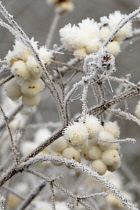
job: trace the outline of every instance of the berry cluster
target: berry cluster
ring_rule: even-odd
[[[79,162],[80,162],[80,156],[81,156],[88,161],[92,168],[98,172],[101,175],[105,174],[107,170],[111,171],[115,171],[116,170],[120,167],[121,163],[120,156],[118,151],[119,149],[119,145],[118,143],[114,143],[117,138],[119,138],[120,132],[119,128],[116,122],[106,122],[103,127],[99,121],[96,117],[87,115],[86,119],[83,123],[81,118],[79,122],[75,122],[71,124],[65,129],[64,136],[63,136],[58,139],[53,143],[50,146],[51,153],[58,156],[62,156],[65,158],[69,159],[73,159]],[[59,165],[61,164],[56,164]]]
[[[102,45],[103,43],[106,39],[111,33],[122,19],[126,17],[127,16],[122,14],[118,11],[113,12],[115,13],[109,15],[109,17],[101,17],[99,23],[95,22],[94,19],[89,20],[91,19],[88,18],[79,23],[78,22],[78,26],[69,24],[65,26],[59,31],[62,44],[63,44],[66,50],[73,51],[74,55],[79,59],[83,59],[87,53],[88,54],[89,54],[97,52]],[[129,22],[121,28],[116,34],[114,38],[107,46],[107,48],[111,54],[116,55],[120,52],[120,46],[123,40],[132,34],[132,26],[131,22]]]
[[[11,71],[14,76],[14,78],[7,83],[6,86],[6,92],[8,97],[14,101],[19,99],[21,96],[22,98],[23,105],[28,106],[34,106],[38,105],[40,100],[39,93],[45,88],[45,84],[44,83],[41,79],[42,73],[42,71],[40,67],[35,59],[32,55],[31,53],[25,45],[18,41],[16,41],[14,46],[13,51],[9,51],[6,57],[7,62],[11,69]],[[44,47],[40,47],[38,50],[37,43],[32,39],[31,41],[39,56],[44,65],[48,65],[51,61],[52,53],[47,51],[48,50]]]

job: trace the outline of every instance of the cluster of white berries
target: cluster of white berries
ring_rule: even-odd
[[[38,105],[40,100],[39,93],[45,88],[45,84],[44,83],[41,79],[42,73],[42,71],[40,67],[35,59],[32,55],[31,53],[25,45],[18,41],[16,41],[12,51],[9,51],[6,57],[7,62],[11,69],[11,71],[14,76],[14,78],[9,81],[6,85],[6,92],[8,97],[14,101],[19,99],[21,96],[22,98],[23,105],[28,106],[34,106]],[[44,47],[43,46],[38,49],[37,42],[35,42],[32,38],[31,41],[39,56],[44,65],[46,65],[50,64],[52,55],[52,52],[50,52]]]
[[[84,156],[84,159],[88,160],[92,168],[98,172],[101,175],[105,174],[107,170],[111,171],[115,171],[116,170],[120,167],[121,163],[120,156],[118,151],[119,147],[119,143],[111,143],[114,142],[118,137],[119,139],[120,131],[119,127],[116,122],[106,122],[103,127],[99,120],[95,117],[91,115],[87,115],[86,118],[85,122],[82,122],[82,119],[69,125],[65,130],[64,135],[56,140],[55,142],[50,145],[50,150],[52,150],[52,154],[59,156],[61,156],[68,159],[73,159],[79,162],[80,162],[80,156]]]
[[[88,54],[89,54],[97,52],[104,41],[111,33],[122,19],[126,17],[127,16],[122,14],[118,11],[117,11],[112,14],[109,15],[109,19],[105,16],[100,18],[100,23],[95,22],[94,19],[89,20],[91,19],[88,18],[79,23],[78,22],[78,26],[69,24],[64,27],[59,31],[62,44],[63,44],[66,50],[73,51],[74,55],[79,59],[83,59],[87,53]],[[123,26],[117,33],[114,38],[107,46],[107,48],[111,54],[116,55],[120,52],[120,46],[123,40],[127,37],[131,35],[132,31],[132,26],[131,22],[129,22]]]
[[[74,4],[70,1],[72,0],[47,0],[48,3],[53,4],[56,6],[56,11],[59,13],[69,12],[73,10],[74,8]]]
[[[140,119],[140,101],[139,101],[135,109],[135,114],[138,119]]]

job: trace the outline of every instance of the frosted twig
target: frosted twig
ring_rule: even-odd
[[[49,183],[51,191],[51,200],[52,206],[52,210],[56,210],[55,201],[54,187],[54,185],[53,181]]]
[[[114,185],[107,181],[104,177],[99,175],[99,174],[89,167],[83,164],[77,162],[73,160],[69,160],[65,158],[55,156],[51,155],[39,155],[38,157],[30,158],[31,159],[26,162],[21,164],[20,165],[17,169],[17,171],[19,170],[23,170],[21,169],[26,168],[33,164],[40,162],[46,161],[59,162],[68,166],[70,166],[75,169],[85,173],[94,178],[102,184],[111,192],[121,201],[121,203],[129,209],[134,210],[138,210],[131,202],[127,200],[124,196]]]
[[[29,207],[29,205],[32,201],[40,192],[46,185],[46,182],[45,181],[41,181],[31,192],[24,200],[18,208],[17,210],[24,210],[28,205]]]
[[[14,160],[17,165],[19,161],[19,151],[18,153],[17,148],[13,139],[12,133],[11,132],[11,128],[10,130],[8,119],[2,107],[0,105],[0,109],[2,114],[4,118],[5,123],[10,137],[11,143],[11,148],[14,156]]]
[[[1,87],[3,85],[12,79],[13,78],[15,77],[13,75],[9,75],[11,76],[7,76],[6,78],[1,79],[0,84]]]
[[[138,9],[134,11],[128,15],[127,16],[127,17],[122,19],[122,20],[111,33],[109,36],[104,42],[102,46],[102,47],[106,47],[108,43],[112,40],[117,32],[129,21],[133,18],[140,12],[140,8],[138,8]]]
[[[135,122],[140,126],[140,120],[136,117],[131,114],[121,110],[122,109],[108,109],[108,111],[117,116],[123,119],[128,120]]]
[[[4,210],[4,206],[5,198],[4,197],[0,195],[0,209],[3,210]]]
[[[98,141],[110,143],[121,143],[130,142],[135,143],[137,141],[133,138],[128,138],[124,139],[117,139],[114,141],[100,140],[98,140]]]

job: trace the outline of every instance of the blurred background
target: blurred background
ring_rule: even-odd
[[[29,37],[34,37],[36,41],[38,41],[40,46],[45,44],[46,37],[53,19],[54,15],[54,7],[50,5],[46,4],[46,0],[2,0],[2,2],[5,6],[8,11],[14,16],[14,18],[22,28]],[[77,23],[84,19],[88,17],[93,18],[97,21],[99,21],[100,17],[112,13],[116,10],[120,10],[121,12],[127,14],[136,9],[140,6],[140,0],[74,0],[75,9],[73,12],[65,14],[62,16],[58,24],[53,43],[60,45],[59,34],[58,32],[60,28],[69,23]],[[113,117],[112,120],[117,120],[121,128],[121,138],[128,137],[132,138],[136,138],[137,142],[134,144],[130,143],[122,144],[122,152],[124,161],[133,172],[138,180],[140,182],[140,129],[137,124],[128,121],[120,120],[119,118]],[[140,38],[138,37],[131,40],[132,42],[129,41],[122,45],[122,51],[116,58],[116,65],[117,71],[115,74],[117,77],[124,76],[127,74],[132,74],[131,81],[138,82],[140,79],[140,61],[139,57],[140,53]],[[58,119],[56,108],[52,100],[51,99],[46,102],[41,102],[39,108],[42,114],[42,118],[44,122],[48,122],[51,118],[52,121],[57,121]],[[11,49],[14,41],[14,37],[5,29],[1,27],[0,30],[0,55],[1,59],[4,58],[9,49]],[[137,103],[140,98],[136,96],[135,98],[129,99],[128,102],[130,112],[134,114],[135,107]],[[72,110],[73,114],[80,111],[79,110],[80,103],[77,103],[72,106]],[[89,104],[92,99],[92,95],[89,95],[88,97]],[[136,23],[138,24],[134,24],[135,27],[140,27],[140,23]],[[124,108],[124,102],[118,106]]]

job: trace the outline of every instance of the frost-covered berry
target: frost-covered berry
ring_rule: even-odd
[[[22,101],[23,105],[28,107],[29,106],[37,106],[38,105],[40,101],[40,97],[39,94],[34,96],[30,97],[32,96],[27,96],[23,95],[22,97]]]
[[[81,49],[74,50],[74,56],[80,60],[84,59],[84,57],[85,57],[87,52],[85,48],[81,48]]]
[[[114,146],[116,149],[116,144],[114,143],[108,143],[111,141],[115,141],[114,136],[110,133],[106,131],[102,130],[103,131],[100,131],[98,139],[98,145],[100,146],[101,150],[105,151],[106,150],[110,149],[114,149]]]
[[[79,146],[85,143],[88,138],[88,133],[86,128],[84,124],[79,122],[75,122],[71,124],[65,129],[64,136],[65,140],[66,138],[67,143],[73,146]]]
[[[20,60],[17,61],[13,63],[15,64],[13,64],[11,69],[13,74],[20,80],[27,80],[31,78],[31,75],[27,68],[26,63],[24,61]]]
[[[136,117],[140,119],[140,101],[139,101],[135,109],[135,113]]]
[[[95,117],[91,115],[87,115],[86,117],[85,124],[86,127],[89,135],[89,139],[95,138],[95,140],[98,136],[101,128],[101,125],[98,119],[98,118]]]
[[[49,51],[43,46],[38,50],[39,56],[40,58],[45,65],[49,65],[51,62],[51,60],[53,53]]]
[[[82,145],[81,149],[81,153],[83,157],[87,160],[91,160],[89,157],[88,150],[89,152],[89,145],[86,143]]]
[[[102,151],[99,146],[93,146],[89,148],[88,155],[91,160],[93,160],[100,159],[102,154]]]
[[[106,37],[110,37],[109,36],[111,32],[112,31],[108,28],[110,27],[102,27],[100,30],[100,36],[101,40],[104,40],[108,38]]]
[[[121,41],[125,39],[128,36],[132,34],[132,24],[130,21],[128,22],[119,30],[115,36],[115,38],[117,41]],[[114,30],[116,27],[120,22],[123,18],[127,17],[127,15],[124,15],[119,12],[121,11],[115,11],[114,13],[109,15],[109,26],[111,30]]]
[[[27,142],[23,142],[21,149],[21,151],[23,155],[28,154],[34,150],[34,149],[39,145],[33,142],[25,141]]]
[[[12,79],[8,82],[7,83],[5,86],[6,93],[9,98],[14,101],[15,101],[19,98],[22,96],[20,95],[22,95],[20,86],[18,85],[15,78]]]
[[[107,50],[108,48],[109,52],[115,56],[120,52],[120,46],[119,42],[115,41],[110,42],[107,46]]]
[[[59,138],[50,145],[50,147],[53,151],[58,152],[64,152],[62,151],[68,147],[68,143],[67,145],[65,138],[63,136]]]
[[[107,167],[105,163],[100,159],[98,160],[96,160],[91,163],[91,167],[96,171],[98,171],[96,172],[100,175],[104,175],[106,173],[107,169]]]
[[[114,122],[106,122],[104,125],[104,130],[110,133],[114,136],[115,140],[117,138],[119,138],[120,134],[120,129],[116,121]]]
[[[68,159],[72,159],[78,162],[80,162],[80,153],[76,150],[74,148],[70,147],[71,148],[67,148],[63,151],[62,155],[63,157]]]
[[[28,69],[30,73],[33,77],[33,78],[38,79],[41,77],[42,73],[42,71],[36,61],[34,57],[33,56],[29,56],[26,63]]]
[[[120,162],[120,158],[119,154],[117,150],[108,150],[102,153],[102,157],[101,157],[103,161],[106,165],[111,166]]]
[[[21,90],[24,95],[30,97],[38,95],[45,87],[45,86],[44,82],[40,79],[36,80],[28,81],[24,81],[22,85],[21,86]]]
[[[108,166],[108,171],[114,172],[115,171],[119,168],[120,168],[121,164],[121,160],[120,159],[118,163],[117,163],[112,164],[114,165]]]

